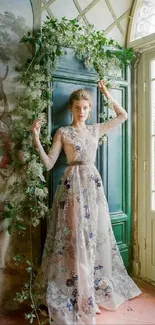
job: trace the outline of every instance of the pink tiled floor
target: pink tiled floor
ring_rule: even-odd
[[[142,295],[125,303],[116,311],[107,311],[102,308],[102,314],[97,316],[97,325],[114,325],[112,324],[119,325],[124,324],[133,325],[131,324],[137,325],[142,324],[151,325],[149,324],[155,325],[155,288],[143,282],[138,280],[137,283],[143,292]],[[23,312],[17,311],[4,316],[0,316],[0,325],[27,325],[30,323],[24,319]],[[34,321],[33,325],[37,325],[38,323]],[[44,320],[45,322],[45,317]]]
[[[140,296],[125,303],[121,306],[119,308],[117,311],[109,311],[102,309],[102,314],[97,316],[97,325],[104,325],[108,324],[111,325],[116,324],[114,325],[127,324],[132,324],[136,325],[141,324],[150,324],[155,325],[155,288],[141,281],[136,281],[143,293]]]

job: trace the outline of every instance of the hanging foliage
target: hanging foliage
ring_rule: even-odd
[[[12,188],[9,202],[5,207],[4,216],[10,220],[10,224],[8,229],[10,234],[16,230],[24,233],[28,225],[37,226],[42,218],[46,217],[49,213],[47,201],[48,192],[44,176],[45,169],[33,144],[32,135],[30,131],[33,120],[39,117],[42,121],[43,126],[41,130],[41,142],[47,152],[51,144],[47,129],[47,107],[51,106],[52,80],[52,76],[64,54],[65,48],[72,48],[78,59],[84,62],[86,68],[95,70],[97,74],[98,78],[106,80],[108,86],[110,84],[109,75],[117,76],[119,70],[130,63],[134,56],[133,50],[120,47],[118,43],[111,39],[107,39],[102,31],[96,31],[93,26],[82,26],[75,20],[68,20],[64,18],[60,21],[51,19],[47,16],[47,20],[42,27],[41,31],[37,32],[33,36],[29,33],[27,37],[23,37],[21,42],[31,45],[33,56],[22,65],[16,68],[17,74],[15,81],[18,85],[18,93],[15,98],[14,120],[11,132],[14,145],[13,158],[13,166],[21,171],[22,176],[18,182]],[[20,303],[32,297],[30,288],[33,277],[32,273],[33,269],[32,261],[27,261],[28,266],[27,270],[30,274],[30,283],[25,283],[22,291],[17,293],[17,299]],[[32,312],[25,316],[32,322],[36,316],[40,325],[35,305],[32,303]],[[19,263],[24,258],[17,255],[14,260]],[[104,113],[101,113],[100,117],[103,122],[106,118]],[[17,193],[22,193],[16,201]]]

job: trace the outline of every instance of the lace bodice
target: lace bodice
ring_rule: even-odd
[[[109,129],[114,127],[122,123],[123,121],[121,118],[117,117],[105,123],[96,123],[92,125],[87,125],[83,130],[79,132],[79,130],[72,126],[61,127],[57,130],[53,139],[53,144],[48,154],[50,158],[50,166],[46,169],[50,170],[54,165],[62,149],[63,148],[66,155],[68,164],[75,162],[82,161],[85,163],[91,164],[95,162],[98,143],[99,138],[105,134]]]

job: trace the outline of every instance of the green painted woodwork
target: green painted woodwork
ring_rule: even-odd
[[[99,147],[97,155],[96,164],[102,178],[107,199],[109,206],[111,219],[113,228],[118,245],[126,267],[129,269],[130,261],[131,226],[131,141],[131,129],[130,102],[130,88],[129,69],[123,71],[119,79],[120,88],[111,89],[112,96],[125,107],[129,115],[128,121],[114,129],[111,130],[108,134],[108,142]],[[102,95],[97,88],[97,74],[93,71],[89,71],[84,67],[83,63],[76,58],[73,51],[70,49],[66,49],[65,55],[56,72],[55,72],[53,84],[53,105],[50,114],[51,119],[50,123],[52,127],[53,134],[58,127],[67,125],[71,123],[71,118],[67,103],[70,93],[77,88],[86,88],[90,90],[93,100],[91,120],[87,123],[92,123],[99,122],[98,114],[102,109]],[[51,206],[55,190],[57,185],[66,165],[66,159],[64,153],[62,153],[53,169],[50,173],[49,178],[50,204]],[[110,111],[106,112],[111,115]]]

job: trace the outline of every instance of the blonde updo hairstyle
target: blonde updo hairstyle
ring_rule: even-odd
[[[69,108],[71,109],[75,100],[84,100],[88,101],[90,109],[91,109],[92,103],[92,99],[90,94],[88,90],[83,89],[79,89],[77,90],[72,92],[69,98]]]

